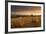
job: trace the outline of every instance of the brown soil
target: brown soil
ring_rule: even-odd
[[[41,25],[41,16],[23,16],[25,17],[21,17],[11,18],[11,28],[23,28],[34,27],[40,27]]]

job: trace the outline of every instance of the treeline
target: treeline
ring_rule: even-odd
[[[23,17],[38,17],[42,15],[11,15],[11,18]]]

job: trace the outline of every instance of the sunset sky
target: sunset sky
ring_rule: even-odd
[[[41,7],[39,6],[17,6],[13,5],[15,6],[11,6],[12,15],[40,15],[41,13]]]

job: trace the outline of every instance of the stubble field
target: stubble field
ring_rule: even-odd
[[[11,28],[27,28],[36,27],[40,27],[41,25],[41,15],[36,15],[38,16],[23,16],[11,18]]]

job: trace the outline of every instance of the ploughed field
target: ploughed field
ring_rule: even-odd
[[[41,15],[36,15],[32,16],[33,15],[29,16],[18,16],[14,17],[16,16],[12,17],[11,18],[11,28],[27,28],[36,27],[40,27],[41,25]]]

